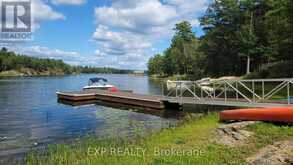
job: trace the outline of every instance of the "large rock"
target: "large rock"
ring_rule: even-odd
[[[267,146],[262,149],[255,155],[251,157],[247,158],[247,163],[251,165],[293,165],[293,141],[284,141],[280,142],[276,142],[275,144]]]
[[[240,146],[245,144],[248,142],[248,138],[253,135],[253,133],[245,130],[243,130],[243,128],[249,125],[254,124],[257,122],[253,122],[249,121],[250,122],[240,122],[228,124],[226,124],[216,129],[216,138],[218,143],[226,145],[232,147]]]

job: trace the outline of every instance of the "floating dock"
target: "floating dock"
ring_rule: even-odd
[[[163,95],[164,91],[161,96],[154,95],[138,94],[131,91],[121,91],[113,92],[105,90],[88,90],[73,92],[57,92],[59,102],[75,106],[77,105],[94,104],[99,104],[99,102],[104,102],[119,105],[133,106],[138,108],[159,110],[170,109],[176,110],[181,108],[185,104],[208,105],[230,106],[233,107],[257,107],[261,108],[268,107],[293,107],[293,101],[290,97],[290,87],[293,86],[293,80],[285,80],[280,84],[269,92],[268,92],[262,88],[262,95],[256,94],[254,87],[252,90],[248,87],[243,84],[244,80],[236,83],[242,83],[243,88],[247,89],[250,94],[246,94],[236,87],[231,84],[233,82],[225,82],[223,89],[219,88],[218,91],[214,91],[210,92],[203,89],[198,93],[194,90],[185,87],[187,94],[191,94],[191,97],[187,97],[183,95],[183,91],[180,87],[179,95],[177,91],[175,96],[167,95]],[[275,100],[271,97],[278,92],[287,86],[287,99]],[[229,98],[229,94],[236,93]],[[274,82],[280,80],[270,80]]]
[[[110,92],[111,91],[101,90],[85,90],[87,91],[67,92],[57,92],[58,100],[64,103],[68,102],[66,103],[73,105],[79,105],[79,103],[92,103],[100,101],[109,102],[115,104],[115,103],[119,104],[123,104],[133,106],[139,107],[146,108],[161,110],[165,109],[165,104],[162,96],[156,96],[140,94],[136,94],[132,92],[128,91]]]

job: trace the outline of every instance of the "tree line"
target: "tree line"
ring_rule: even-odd
[[[75,71],[76,72],[88,74],[92,73],[96,73],[113,74],[128,74],[133,73],[133,70],[120,69],[105,67],[99,67],[83,66],[72,66],[72,67]]]
[[[8,50],[7,48],[3,47],[0,51],[0,72],[14,70],[20,71],[25,68],[31,69],[37,72],[44,72],[48,71],[57,70],[63,72],[64,74],[81,73],[115,73],[124,74],[132,72],[131,70],[123,70],[112,68],[102,67],[104,68],[85,66],[72,66],[65,63],[61,60],[49,59],[43,59],[34,57],[30,57],[25,55],[20,55]]]
[[[241,76],[253,72],[258,72],[275,64],[279,67],[281,62],[288,67],[288,63],[293,65],[293,0],[288,0],[214,0],[209,6],[204,14],[200,19],[201,26],[203,27],[204,35],[199,38],[196,37],[189,22],[185,21],[179,23],[174,27],[175,32],[170,47],[165,50],[162,54],[158,54],[149,60],[148,65],[149,73],[163,76],[182,75],[186,75],[195,79],[210,76],[217,77],[227,75]]]

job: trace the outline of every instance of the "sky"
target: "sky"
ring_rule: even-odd
[[[176,23],[183,21],[189,21],[192,25],[194,31],[197,36],[201,36],[203,33],[199,24],[198,18],[204,13],[210,0],[31,0],[32,5],[33,25],[33,40],[19,43],[11,43],[0,42],[1,47],[5,46],[9,49],[18,53],[43,58],[61,59],[67,63],[73,65],[104,67],[113,67],[121,69],[128,69],[143,70],[147,68],[147,63],[148,59],[158,53],[162,53],[170,45],[170,41],[174,33],[173,29]]]

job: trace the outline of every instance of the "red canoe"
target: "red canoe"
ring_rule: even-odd
[[[229,110],[220,112],[220,120],[223,121],[263,121],[278,122],[293,123],[293,107],[282,107],[278,108],[267,108],[249,109],[245,109]]]

